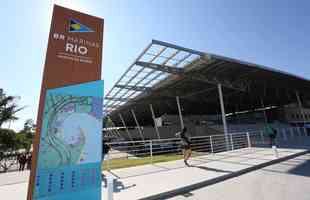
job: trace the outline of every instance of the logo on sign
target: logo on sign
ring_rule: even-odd
[[[93,30],[85,25],[82,24],[78,21],[74,19],[70,19],[69,22],[69,32],[94,32]]]
[[[92,57],[89,54],[89,50],[92,48],[99,48],[100,44],[97,42],[93,41],[83,38],[81,38],[83,34],[69,34],[72,33],[81,33],[94,32],[92,29],[85,25],[74,19],[71,18],[67,21],[69,21],[69,27],[68,34],[64,33],[58,33],[56,32],[52,34],[52,38],[55,40],[64,42],[64,52],[58,52],[57,55],[58,58],[79,62],[91,64],[93,61]]]

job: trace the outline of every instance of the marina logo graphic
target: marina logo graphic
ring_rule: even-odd
[[[74,19],[70,19],[69,22],[69,32],[94,32],[93,30],[85,25],[82,24],[78,21]]]

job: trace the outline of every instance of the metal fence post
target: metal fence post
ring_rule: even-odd
[[[264,138],[263,131],[260,131],[260,135],[262,143],[264,143]]]
[[[249,132],[246,133],[247,136],[248,148],[251,148],[251,143],[250,139]]]
[[[230,138],[231,146],[231,150],[234,150],[233,139],[232,138],[232,134],[230,134]]]
[[[158,131],[158,129],[156,120],[155,115],[152,104],[150,104],[150,108],[152,116],[154,122],[154,126],[158,139],[160,139],[159,129]]]
[[[210,136],[210,142],[211,152],[213,155],[214,151],[213,146],[212,136]]]
[[[151,164],[153,164],[153,143],[151,139],[150,142],[150,154],[151,160]]]

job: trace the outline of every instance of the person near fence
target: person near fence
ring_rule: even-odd
[[[191,142],[189,137],[187,133],[187,129],[185,126],[180,133],[179,131],[176,135],[177,136],[179,136],[181,140],[181,146],[183,150],[184,162],[186,166],[191,166],[188,164],[188,160],[191,156],[192,151],[191,150]]]
[[[273,128],[270,123],[266,123],[265,128],[264,126],[264,131],[265,135],[269,138],[269,144],[272,148],[273,145],[275,145],[275,141],[277,133],[276,129]]]

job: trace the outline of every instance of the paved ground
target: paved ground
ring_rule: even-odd
[[[207,181],[211,181],[219,177],[237,172],[275,159],[275,155],[273,150],[269,148],[255,148],[247,149],[248,148],[239,150],[198,157],[192,159],[190,163],[193,167],[185,167],[183,161],[175,161],[125,169],[114,170],[113,172],[114,176],[123,177],[115,180],[114,197],[115,200],[131,199],[140,199],[158,194],[159,193],[167,192],[192,185]],[[284,157],[304,151],[300,149],[286,149],[279,149],[279,157]]]
[[[29,178],[30,172],[29,170],[24,170],[26,171],[17,171],[13,172],[5,173],[0,174],[0,188],[1,186],[10,185],[14,185],[14,184],[27,182]],[[1,192],[1,188],[0,190]]]
[[[116,178],[114,182],[114,200],[132,200],[144,198],[164,192],[173,191],[173,190],[190,186],[190,185],[213,180],[217,178],[236,173],[242,170],[248,169],[267,162],[275,160],[276,158],[273,150],[269,148],[246,148],[244,149],[197,157],[191,160],[190,163],[193,167],[185,167],[182,160],[135,167],[124,169],[114,170],[113,174]],[[25,199],[27,188],[28,172],[11,172],[13,173],[0,174],[0,197],[10,197],[9,200],[16,200]],[[289,148],[279,148],[279,157],[281,158],[307,151],[307,146],[296,146]],[[103,184],[103,199],[106,199],[106,191],[106,180]],[[103,173],[108,176],[108,171]]]
[[[189,192],[170,199],[171,200],[203,200],[207,199],[218,200],[229,200],[233,199],[244,200],[293,200],[291,199],[300,200],[310,200],[310,154],[308,154],[273,165],[264,168],[235,178],[224,181],[220,183]]]

